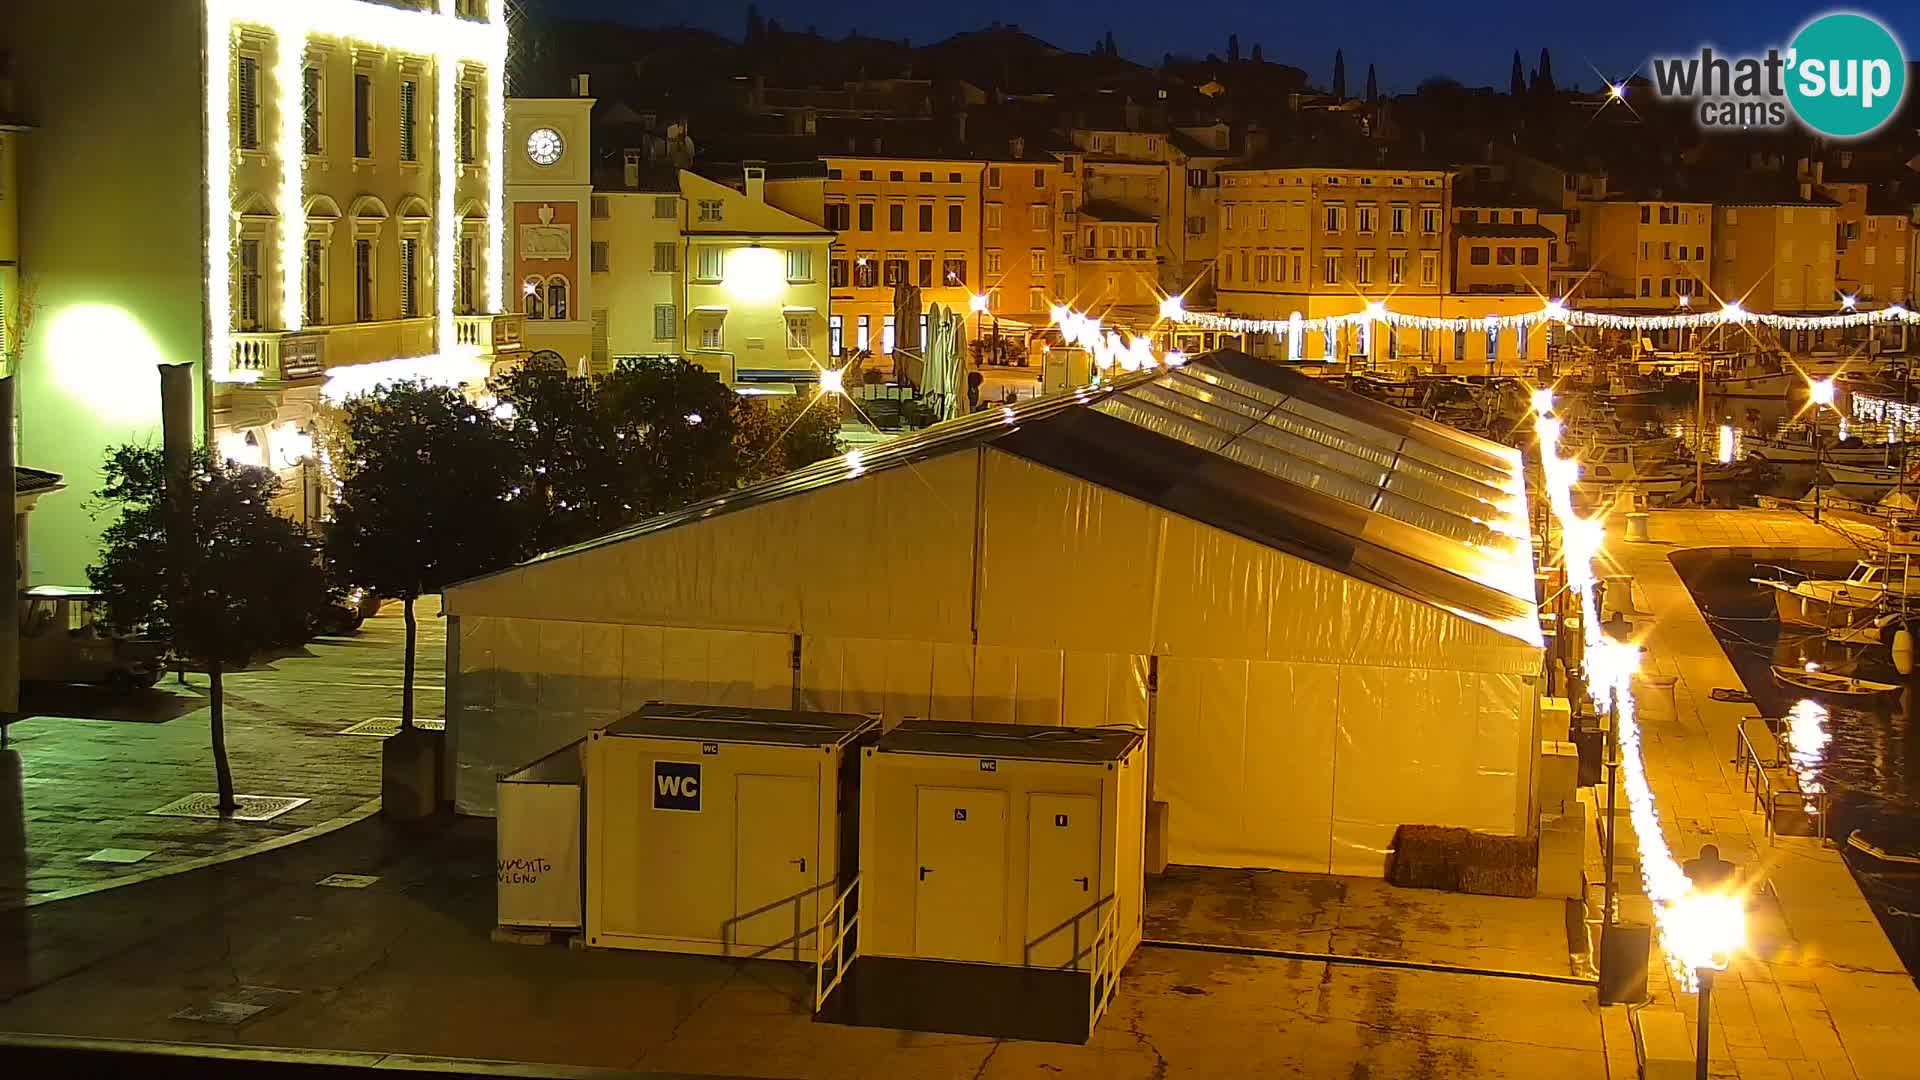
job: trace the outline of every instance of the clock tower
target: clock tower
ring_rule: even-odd
[[[507,100],[506,177],[509,281],[507,307],[526,314],[525,346],[534,354],[556,353],[570,372],[606,368],[605,311],[595,310],[592,289],[594,240],[590,141],[593,100],[588,94],[588,79],[583,75],[574,79],[575,96],[563,98],[516,98]]]

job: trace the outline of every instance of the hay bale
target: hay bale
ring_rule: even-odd
[[[1463,828],[1403,824],[1396,830],[1393,854],[1389,865],[1388,880],[1397,886],[1529,898],[1537,891],[1537,837],[1512,837],[1474,832]]]

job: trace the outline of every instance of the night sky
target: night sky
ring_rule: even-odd
[[[1446,74],[1470,85],[1506,86],[1515,48],[1531,68],[1542,46],[1550,48],[1557,84],[1595,87],[1600,76],[1620,77],[1634,73],[1649,55],[1695,53],[1702,44],[1741,51],[1786,43],[1797,28],[1815,15],[1842,8],[1873,14],[1892,27],[1912,59],[1920,42],[1920,7],[1909,0],[1852,5],[1758,0],[1731,2],[1544,0],[1524,4],[1491,0],[1327,0],[1306,4],[1274,0],[1024,0],[928,3],[923,0],[759,0],[760,13],[795,31],[812,25],[828,37],[853,29],[865,35],[928,43],[996,21],[1009,22],[1059,46],[1083,51],[1110,28],[1123,55],[1143,63],[1158,63],[1164,52],[1225,55],[1228,32],[1238,32],[1243,55],[1259,42],[1268,61],[1302,66],[1317,85],[1328,84],[1335,47],[1345,49],[1350,91],[1357,92],[1369,63],[1377,65],[1383,91],[1408,91],[1428,76]],[[747,4],[740,0],[530,0],[555,14],[603,16],[641,25],[688,24],[742,37]]]

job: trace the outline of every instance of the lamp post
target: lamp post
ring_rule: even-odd
[[[997,340],[990,346],[986,344],[986,334],[985,329],[989,299],[986,294],[969,294],[969,307],[976,315],[976,336],[982,340],[981,357],[981,364],[994,363],[997,359]],[[995,338],[997,338],[997,315],[994,321]]]
[[[1814,509],[1813,520],[1817,525],[1821,520],[1822,492],[1824,480],[1823,446],[1819,431],[1820,409],[1833,407],[1835,399],[1835,388],[1832,379],[1816,379],[1809,382],[1809,397],[1814,413],[1810,433],[1816,454],[1816,473],[1814,487]]]
[[[1698,995],[1696,1059],[1696,1080],[1708,1080],[1710,1049],[1710,1004],[1715,968],[1708,965],[1694,969],[1698,983]]]

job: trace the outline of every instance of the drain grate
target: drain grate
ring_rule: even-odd
[[[374,717],[345,728],[337,733],[341,735],[387,738],[399,733],[402,720],[398,717]],[[424,730],[444,730],[444,719],[415,717],[414,727]]]
[[[83,861],[114,864],[130,864],[140,862],[155,853],[149,850],[116,848],[104,848],[86,857]]]
[[[238,806],[231,814],[223,815],[218,811],[218,794],[201,792],[186,796],[148,812],[151,816],[162,816],[215,819],[229,818],[236,821],[257,822],[268,821],[311,801],[310,798],[255,795],[235,795]]]
[[[241,986],[212,1000],[194,1005],[171,1014],[171,1018],[225,1026],[237,1026],[262,1014],[288,1004],[300,995],[301,991],[259,986]]]
[[[317,881],[315,885],[330,887],[356,889],[364,889],[374,884],[380,880],[379,876],[341,873],[335,873]]]

